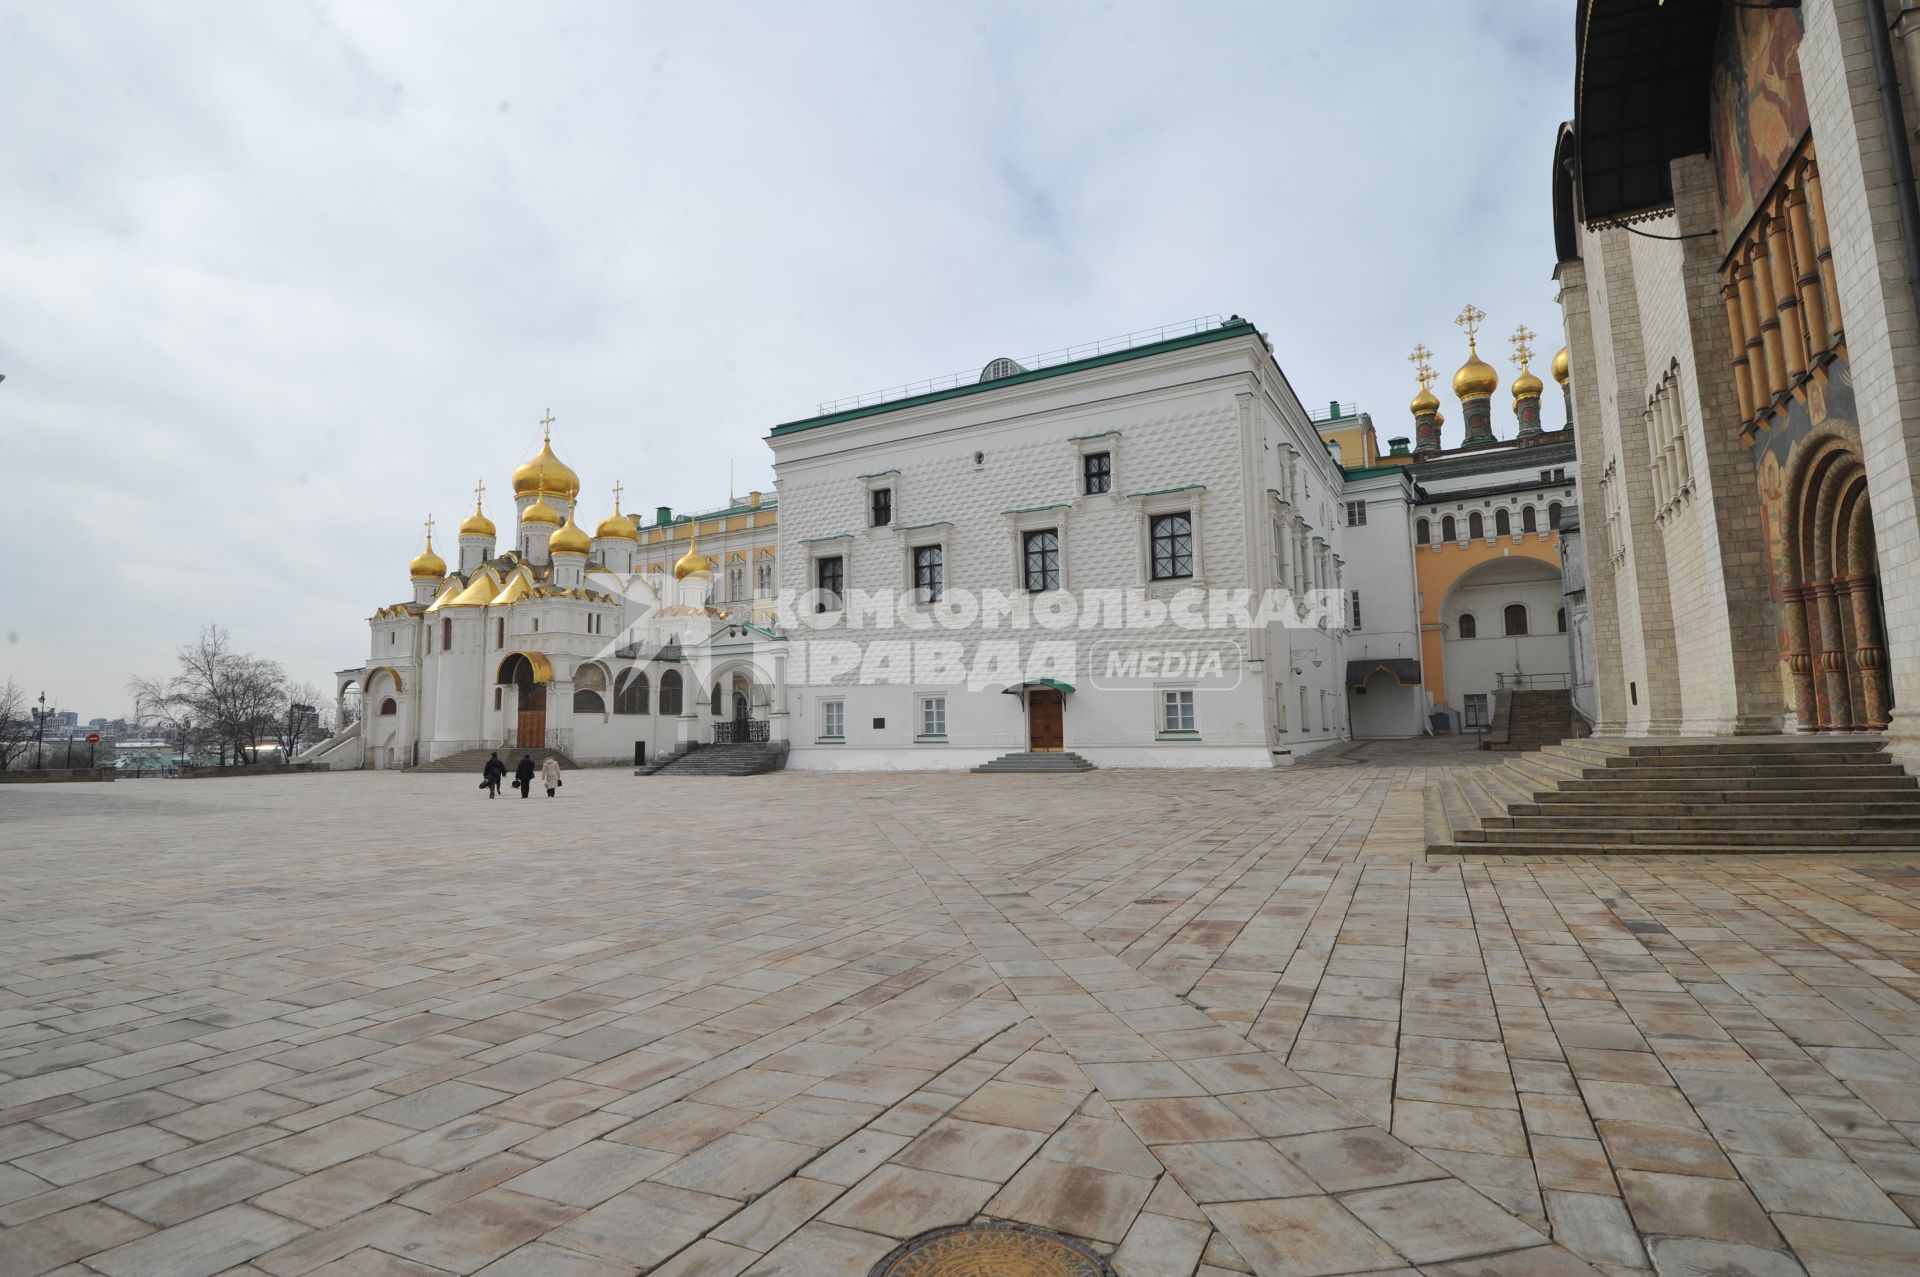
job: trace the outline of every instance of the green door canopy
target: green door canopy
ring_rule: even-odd
[[[1004,689],[1004,694],[1017,695],[1028,690],[1040,688],[1052,689],[1065,695],[1075,692],[1073,685],[1050,678],[1043,678],[1014,685]]]

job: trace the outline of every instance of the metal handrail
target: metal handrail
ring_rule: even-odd
[[[1157,327],[1088,342],[1014,360],[1026,372],[1184,336],[1194,335],[1224,326],[1226,321],[1218,313]],[[816,414],[823,415],[980,383],[981,365],[960,371],[871,392],[819,403]]]
[[[1526,674],[1496,673],[1496,686],[1500,688],[1509,688],[1521,690],[1569,689],[1571,685],[1567,674]]]

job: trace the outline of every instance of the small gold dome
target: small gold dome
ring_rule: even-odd
[[[518,496],[533,493],[554,493],[569,501],[577,497],[580,487],[579,475],[554,455],[549,437],[544,439],[540,452],[519,466],[514,472],[512,479],[513,492]]]
[[[426,548],[409,562],[409,576],[416,580],[439,580],[445,577],[447,570],[446,562],[433,551],[430,534],[428,535]]]
[[[638,542],[638,530],[631,518],[623,514],[616,499],[613,513],[601,521],[595,532],[596,539],[615,539]]]
[[[1440,401],[1432,392],[1430,388],[1423,386],[1413,398],[1409,406],[1411,411],[1415,417],[1439,411]]]
[[[1554,379],[1558,384],[1564,386],[1568,383],[1570,375],[1569,358],[1569,349],[1564,346],[1554,355],[1551,366],[1551,372]]]
[[[1516,404],[1522,399],[1539,397],[1543,390],[1543,382],[1525,366],[1510,387]]]
[[[564,524],[551,534],[548,541],[549,554],[569,553],[585,556],[591,551],[591,542],[586,533],[569,517]]]
[[[521,522],[543,524],[559,527],[564,521],[561,515],[552,505],[548,504],[543,493],[521,516]]]
[[[495,537],[497,533],[495,525],[482,511],[477,501],[476,508],[459,526],[459,535],[464,536],[481,536],[491,539]]]
[[[699,553],[691,538],[689,549],[674,565],[674,574],[676,579],[684,579],[692,574],[711,575],[714,566],[712,561]]]
[[[1463,399],[1479,396],[1490,396],[1499,386],[1499,376],[1496,370],[1484,361],[1470,348],[1469,360],[1455,373],[1452,386],[1457,397]]]

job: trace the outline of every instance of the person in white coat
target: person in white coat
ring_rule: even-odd
[[[547,796],[551,798],[555,796],[557,788],[561,786],[561,769],[557,759],[550,755],[544,762],[541,769],[542,781],[546,789]]]

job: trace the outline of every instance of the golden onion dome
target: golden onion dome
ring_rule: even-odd
[[[446,576],[447,566],[444,560],[433,551],[430,533],[427,540],[426,548],[409,562],[409,576],[416,580],[440,580]]]
[[[569,553],[585,556],[592,550],[591,541],[583,529],[569,516],[563,525],[555,530],[550,536],[548,542],[549,554]]]
[[[1516,403],[1523,399],[1540,397],[1545,384],[1524,365],[1521,372],[1511,385],[1512,393]]]
[[[1439,411],[1440,403],[1438,397],[1434,395],[1429,387],[1423,385],[1418,393],[1412,399],[1409,406],[1411,411],[1416,417]]]
[[[551,525],[557,528],[565,521],[559,512],[545,500],[544,493],[521,514],[521,522]]]
[[[684,579],[692,574],[711,575],[714,566],[712,561],[699,553],[691,538],[689,549],[674,565],[674,574],[676,579]]]
[[[595,532],[596,539],[614,539],[638,542],[638,530],[632,519],[622,513],[617,498],[613,513],[601,521]]]
[[[1470,348],[1469,360],[1459,368],[1453,379],[1453,388],[1457,398],[1465,399],[1480,396],[1490,396],[1499,386],[1499,376],[1497,371],[1478,356],[1477,351]]]
[[[495,525],[482,511],[477,500],[475,510],[459,525],[459,535],[464,536],[480,536],[492,539],[497,533]]]
[[[1570,375],[1569,356],[1569,349],[1564,346],[1554,355],[1551,366],[1551,372],[1554,379],[1558,384],[1564,386],[1568,383]]]
[[[578,494],[581,485],[577,473],[560,460],[553,452],[549,435],[543,442],[540,452],[520,465],[514,472],[512,478],[513,492],[518,496],[534,493],[553,493],[571,502]]]

